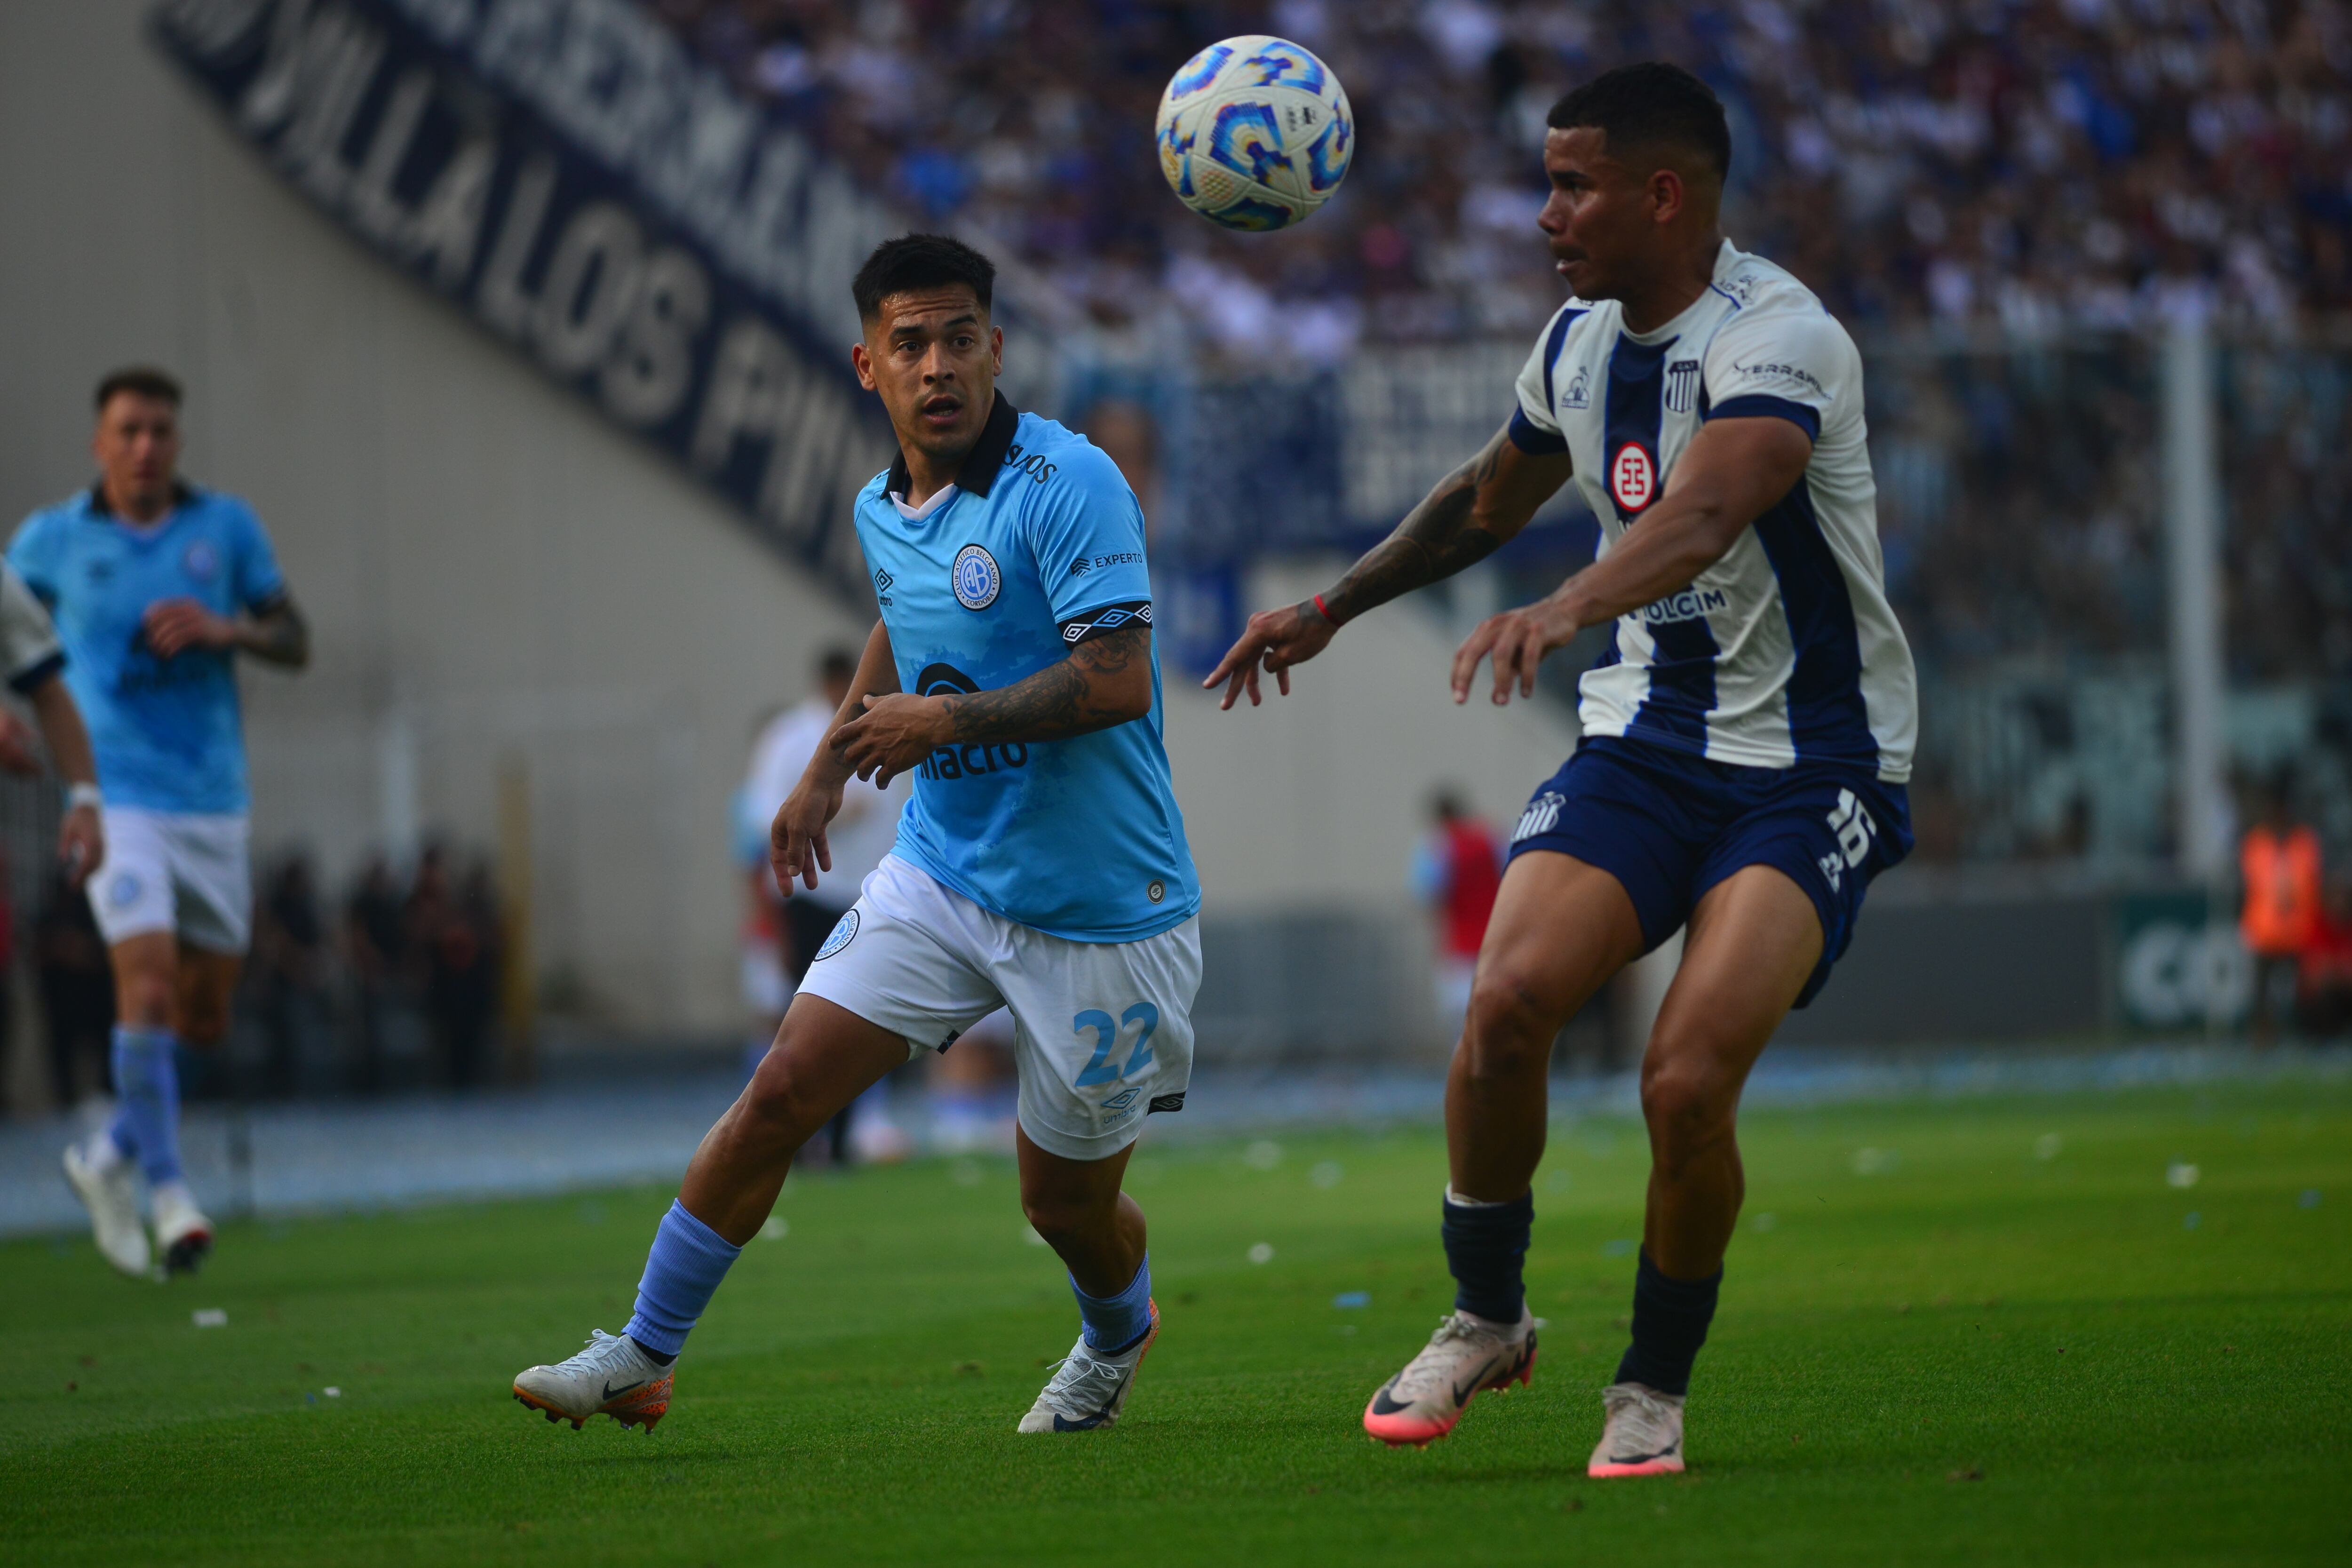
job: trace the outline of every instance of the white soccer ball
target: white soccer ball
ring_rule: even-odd
[[[1311,216],[1339,188],[1352,157],[1355,132],[1351,109],[1337,77],[1311,52],[1294,43],[1264,35],[1245,35],[1213,44],[1194,56],[1172,76],[1158,109],[1156,137],[1163,174],[1181,201],[1211,221],[1234,230],[1269,231],[1290,226]]]

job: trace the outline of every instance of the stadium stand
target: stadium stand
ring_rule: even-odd
[[[2138,323],[2190,303],[2267,326],[2352,305],[2352,199],[2344,182],[2352,21],[2335,5],[2185,0],[1752,0],[1684,7],[1397,0],[1032,5],[1003,0],[656,0],[656,10],[739,83],[810,130],[832,154],[932,222],[970,217],[1116,325],[1177,311],[1234,355],[1333,362],[1360,341],[1444,341],[1469,332],[1531,331],[1550,310],[1549,280],[1527,265],[1545,110],[1566,86],[1625,59],[1668,57],[1699,69],[1727,100],[1740,152],[1730,228],[1742,242],[1785,260],[1854,325],[1990,324],[2021,332]],[[1217,235],[1164,199],[1143,125],[1169,71],[1205,37],[1265,28],[1318,49],[1353,90],[1366,155],[1328,217],[1275,248]]]

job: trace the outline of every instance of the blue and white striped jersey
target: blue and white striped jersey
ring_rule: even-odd
[[[1571,300],[1553,318],[1520,375],[1511,437],[1525,450],[1571,453],[1580,490],[1602,524],[1602,556],[1664,492],[1677,460],[1705,421],[1727,417],[1787,417],[1815,442],[1804,479],[1688,587],[1620,618],[1612,647],[1580,681],[1580,716],[1585,734],[1629,736],[1728,763],[1780,768],[1813,759],[1869,766],[1886,782],[1907,780],[1916,735],[1916,690],[1912,656],[1885,595],[1864,420],[1861,359],[1850,337],[1813,294],[1784,269],[1724,243],[1710,289],[1675,320],[1646,334],[1623,331],[1620,303]]]

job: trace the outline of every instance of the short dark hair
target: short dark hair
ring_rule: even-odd
[[[994,263],[976,249],[950,236],[911,233],[881,243],[862,265],[851,286],[861,321],[871,321],[878,316],[883,300],[902,292],[962,284],[971,288],[983,312],[992,307]]]
[[[826,680],[848,680],[854,679],[860,663],[858,655],[845,646],[837,645],[826,649],[820,657],[818,663],[820,678]]]
[[[117,395],[128,394],[169,403],[176,408],[182,403],[183,394],[179,382],[166,372],[149,366],[129,366],[110,372],[98,384],[94,403],[95,407],[100,414]]]
[[[1614,68],[1571,90],[1551,108],[1546,123],[1552,129],[1595,128],[1603,131],[1612,156],[1636,147],[1675,146],[1704,153],[1720,178],[1727,177],[1731,161],[1730,137],[1723,104],[1706,82],[1679,66],[1654,60]]]

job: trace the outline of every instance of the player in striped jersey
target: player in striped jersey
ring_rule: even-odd
[[[1615,623],[1612,646],[1580,684],[1583,742],[1520,817],[1447,1088],[1450,1174],[1442,1223],[1457,1305],[1423,1352],[1372,1397],[1364,1425],[1391,1444],[1444,1436],[1472,1396],[1530,1374],[1537,1349],[1520,1278],[1532,1215],[1531,1177],[1544,1149],[1549,1047],[1562,1023],[1618,971],[1687,926],[1686,947],[1643,1058],[1642,1096],[1654,1156],[1629,1349],[1604,1399],[1604,1435],[1588,1467],[1596,1478],[1681,1471],[1687,1379],[1709,1323],[1744,1186],[1734,1122],[1744,1079],[1790,1008],[1810,1003],[1847,944],[1868,881],[1908,851],[1906,781],[1916,719],[1914,667],[1884,590],[1858,355],[1847,334],[1795,278],[1725,240],[1717,216],[1731,150],[1722,107],[1704,83],[1677,68],[1652,63],[1610,72],[1565,97],[1550,114],[1544,162],[1554,190],[1539,222],[1574,296],[1543,333],[1517,384],[1518,408],[1504,429],[1326,594],[1255,617],[1209,682],[1256,701],[1261,669],[1281,682],[1356,615],[1477,562],[1516,533],[1570,480],[1603,524],[1599,559],[1540,603],[1491,617],[1458,650],[1451,679],[1461,701],[1491,658],[1493,703],[1532,693],[1538,661],[1585,627]]]

